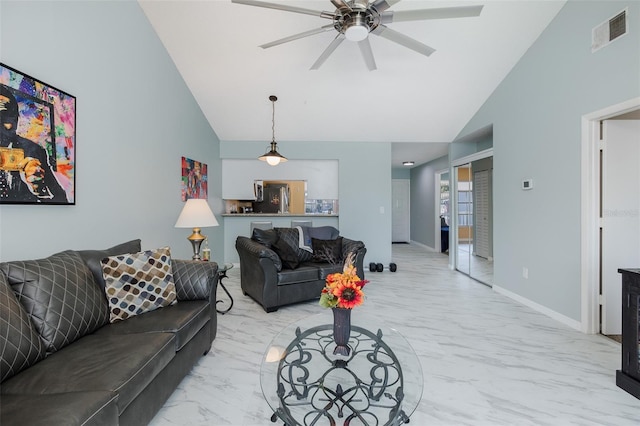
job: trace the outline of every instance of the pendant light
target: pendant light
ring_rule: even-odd
[[[277,144],[275,141],[275,101],[277,101],[277,96],[272,95],[268,97],[272,104],[272,141],[270,145],[270,150],[263,155],[258,158],[259,160],[266,161],[270,166],[275,166],[282,162],[286,162],[288,159],[277,152]]]

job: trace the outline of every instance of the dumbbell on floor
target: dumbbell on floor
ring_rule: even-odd
[[[384,265],[381,263],[370,262],[369,264],[369,268],[370,272],[383,272],[384,270]],[[397,270],[397,266],[395,263],[391,262],[388,267],[388,269],[392,272],[396,272]]]

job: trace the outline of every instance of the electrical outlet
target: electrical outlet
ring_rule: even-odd
[[[528,269],[527,267],[523,267],[522,270],[522,274],[523,278],[528,279]]]

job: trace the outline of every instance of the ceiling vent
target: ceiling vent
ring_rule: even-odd
[[[628,32],[628,25],[626,17],[627,13],[627,9],[624,10],[604,22],[593,28],[592,33],[592,53],[607,45],[624,35]]]

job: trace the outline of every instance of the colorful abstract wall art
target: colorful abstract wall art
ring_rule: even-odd
[[[181,166],[182,174],[181,186],[182,202],[192,198],[199,199],[207,199],[208,195],[208,189],[207,166],[206,164],[183,157],[182,158]]]
[[[4,64],[0,63],[0,204],[75,204],[76,97],[64,92]]]

